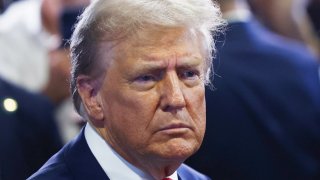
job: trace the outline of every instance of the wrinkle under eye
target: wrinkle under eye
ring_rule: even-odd
[[[157,77],[155,75],[149,74],[141,74],[143,75],[139,75],[135,78],[131,82],[132,87],[140,91],[143,91],[148,90],[154,87],[157,81]]]

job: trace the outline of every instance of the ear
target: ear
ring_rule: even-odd
[[[87,113],[89,119],[93,124],[96,127],[104,127],[104,117],[101,98],[98,92],[100,88],[100,87],[99,83],[97,79],[92,79],[91,77],[83,75],[79,75],[77,79],[77,86],[78,92],[82,100],[83,105]]]

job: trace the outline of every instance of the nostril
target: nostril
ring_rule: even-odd
[[[186,106],[185,99],[183,97],[177,98],[168,98],[168,97],[164,99],[163,98],[162,103],[163,111],[168,112],[173,112],[181,109],[185,107]]]
[[[170,108],[171,109],[169,105],[168,105],[164,107],[163,110],[165,112],[170,112]]]
[[[182,92],[176,90],[170,93],[166,93],[166,94],[162,96],[161,100],[161,104],[163,111],[175,111],[183,108],[187,105],[186,104],[185,98]]]
[[[179,108],[169,105],[168,105],[164,107],[163,110],[165,112],[177,113],[179,109],[183,109],[181,108],[183,107]]]

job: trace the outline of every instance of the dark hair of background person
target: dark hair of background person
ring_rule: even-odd
[[[16,1],[21,1],[19,0],[0,0],[0,14],[4,11],[5,11],[6,8],[12,3]]]
[[[2,13],[4,9],[4,7],[3,0],[0,0],[0,13]]]
[[[314,28],[319,38],[320,38],[320,0],[311,0],[311,1],[308,6],[307,10],[311,20]]]
[[[68,7],[62,10],[64,11],[61,12],[59,20],[60,24],[60,26],[59,24],[62,40],[60,48],[69,48],[70,44],[70,42],[69,42],[73,32],[75,23],[76,23],[77,17],[83,13],[84,7]]]

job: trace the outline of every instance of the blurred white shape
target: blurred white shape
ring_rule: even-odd
[[[18,108],[18,104],[16,100],[11,98],[6,98],[3,102],[4,109],[9,112],[15,112]]]

